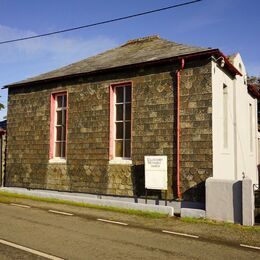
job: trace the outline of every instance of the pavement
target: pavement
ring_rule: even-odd
[[[167,259],[222,259],[226,257],[234,259],[251,259],[259,257],[260,247],[260,228],[245,228],[239,225],[232,225],[186,222],[176,217],[150,218],[107,211],[80,207],[35,201],[25,199],[4,197],[0,195],[0,206],[0,240],[8,241],[32,249],[65,259]],[[29,252],[17,249],[0,243],[1,259],[28,259],[32,256]],[[20,256],[16,258],[16,254],[26,254],[24,258]]]
[[[121,208],[131,209],[143,211],[157,212],[165,214],[172,216],[174,215],[174,207],[172,202],[169,206],[166,206],[164,201],[149,200],[145,201],[144,199],[137,198],[121,197],[117,196],[115,197],[109,196],[80,193],[67,192],[44,190],[31,189],[12,187],[1,187],[0,191],[18,194],[46,198],[53,198],[57,199],[70,201],[90,204],[103,206],[107,206]],[[158,204],[156,205],[156,201]],[[177,205],[177,203],[174,204]]]
[[[50,203],[18,198],[11,198],[0,195],[0,201],[9,204],[14,203],[16,204],[27,205],[34,208],[46,211],[47,210],[53,210],[70,213],[74,215],[89,219],[93,219],[102,218],[126,223],[130,226],[141,229],[155,230],[172,230],[176,232],[192,234],[200,237],[206,240],[209,240],[218,243],[229,243],[233,245],[248,244],[248,245],[260,247],[260,227],[245,227],[238,225],[223,223],[218,223],[212,222],[204,223],[197,220],[192,220],[188,222],[186,219],[181,219],[177,217],[150,218],[134,215],[124,214],[116,212],[107,211],[96,209],[92,209],[83,207],[79,207],[61,204]]]

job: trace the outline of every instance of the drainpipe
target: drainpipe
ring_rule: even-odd
[[[177,193],[178,199],[181,199],[180,182],[180,136],[181,132],[180,123],[180,81],[181,79],[180,72],[184,69],[185,61],[183,58],[179,61],[181,61],[181,68],[176,71],[177,77]]]

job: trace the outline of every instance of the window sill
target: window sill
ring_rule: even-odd
[[[65,164],[66,163],[66,159],[60,158],[53,158],[49,160],[49,163],[54,164]]]
[[[120,165],[118,164],[123,165],[132,165],[132,160],[130,159],[123,159],[117,158],[119,159],[113,159],[109,161],[109,164],[112,165],[117,165],[115,164]]]

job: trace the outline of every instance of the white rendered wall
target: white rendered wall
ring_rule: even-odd
[[[213,177],[219,179],[241,180],[243,178],[243,174],[252,180],[254,184],[258,183],[257,172],[257,163],[258,153],[257,138],[258,134],[257,127],[257,100],[252,98],[248,93],[245,78],[246,80],[246,73],[244,65],[239,54],[237,54],[233,61],[234,65],[244,76],[238,76],[234,79],[228,75],[225,71],[218,67],[215,61],[212,61],[212,75],[213,101],[212,116],[213,138]],[[228,149],[223,149],[223,84],[226,84],[229,88],[228,97],[229,95],[228,104]],[[250,149],[250,103],[252,107],[252,149]]]
[[[240,70],[243,76],[237,76],[236,85],[236,98],[237,120],[237,179],[242,179],[244,173],[246,177],[250,178],[254,184],[258,183],[257,172],[257,161],[258,153],[257,138],[258,134],[257,119],[257,100],[253,98],[248,94],[246,82],[246,70],[240,55],[237,54],[233,62],[234,66]],[[252,124],[252,150],[250,147],[250,120]],[[250,103],[252,107],[252,118],[250,119]]]
[[[260,149],[260,134],[258,131],[258,159],[257,164],[260,165],[260,151],[259,153]]]
[[[213,177],[219,179],[225,179],[234,180],[235,177],[234,172],[234,139],[233,120],[234,116],[233,105],[233,81],[231,77],[222,71],[214,61],[212,61],[212,93],[213,97],[212,104],[212,119],[213,141]],[[228,89],[228,112],[227,117],[228,121],[227,142],[227,148],[224,147],[224,135],[223,122],[224,118],[223,103],[224,103],[223,96],[223,87],[224,83]]]

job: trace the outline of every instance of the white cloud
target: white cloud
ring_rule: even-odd
[[[12,39],[16,38],[27,37],[36,35],[37,34],[33,32],[28,30],[26,31],[19,30],[15,28],[13,28],[6,26],[0,24],[0,33],[1,31],[0,37],[0,41],[3,41]]]
[[[70,38],[63,35],[56,35],[39,38],[7,44],[0,45],[0,64],[24,61],[32,61],[35,59],[47,59],[51,62],[55,62],[57,64],[64,64],[85,58],[111,48],[117,45],[116,41],[108,37],[101,36],[93,37],[89,37],[88,39],[78,38]],[[0,26],[0,41],[18,38],[37,35],[34,31],[23,31],[13,28],[1,25]]]
[[[119,44],[114,39],[104,36],[91,36],[87,38],[77,37],[72,38],[61,34],[48,37],[37,38],[35,39],[7,44],[0,44],[0,88],[5,85],[11,83],[52,70],[57,68],[99,53],[114,47]],[[29,30],[21,30],[2,25],[0,25],[0,41],[4,41],[29,36],[38,35],[34,32]],[[0,90],[0,102],[7,104],[7,91]],[[0,121],[6,113],[6,109],[0,111]]]

